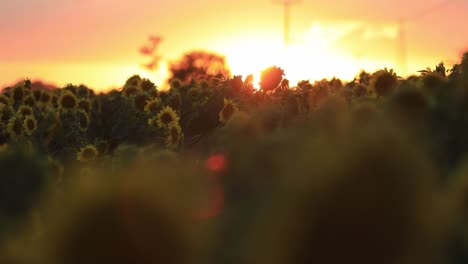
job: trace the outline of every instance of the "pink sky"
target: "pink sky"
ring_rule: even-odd
[[[249,42],[282,41],[283,10],[280,5],[276,5],[270,0],[240,0],[236,1],[204,0],[135,0],[131,1],[117,0],[8,0],[0,2],[0,87],[21,78],[40,78],[62,85],[68,82],[85,84],[100,89],[121,85],[124,80],[136,72],[162,82],[161,75],[145,72],[139,65],[147,61],[137,52],[151,34],[161,35],[164,39],[159,48],[165,61],[175,60],[184,52],[194,49],[205,49],[224,53],[234,61],[238,53],[234,50],[236,45],[244,44],[249,53]],[[335,55],[350,58],[373,68],[371,61],[382,63],[381,68],[388,66],[396,66],[398,18],[406,18],[406,30],[409,73],[428,66],[432,67],[442,59],[450,65],[458,61],[460,55],[468,45],[468,1],[420,0],[407,1],[401,0],[338,0],[326,1],[304,0],[291,8],[291,37],[305,49],[318,49],[314,37],[327,38],[326,49]],[[257,46],[252,46],[252,60],[263,60],[254,56]],[[242,65],[243,59],[235,63]],[[311,53],[311,61],[316,53]]]

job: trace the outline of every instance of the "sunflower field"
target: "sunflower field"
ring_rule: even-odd
[[[386,68],[373,73],[362,72],[351,82],[335,79],[312,82],[305,80],[291,85],[281,68],[275,66],[265,69],[258,84],[249,76],[205,76],[187,81],[172,78],[169,90],[160,90],[152,81],[134,75],[121,88],[99,94],[85,86],[69,84],[54,90],[35,89],[29,79],[5,89],[0,93],[0,263],[49,263],[53,264],[112,263],[247,263],[360,263],[365,264],[468,263],[468,52],[459,63],[448,69],[442,63],[405,79]]]

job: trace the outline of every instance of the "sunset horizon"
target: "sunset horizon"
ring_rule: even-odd
[[[83,84],[98,90],[107,90],[121,86],[131,76],[136,74],[150,79],[161,87],[166,85],[169,64],[178,60],[186,53],[195,50],[203,50],[224,56],[233,76],[253,74],[257,80],[261,70],[272,65],[283,68],[288,79],[293,83],[302,80],[317,80],[336,77],[346,81],[352,80],[362,70],[370,72],[385,68],[391,68],[404,78],[428,67],[432,68],[442,61],[450,68],[459,61],[460,56],[468,47],[468,40],[463,38],[464,33],[452,34],[454,30],[468,33],[468,19],[460,15],[468,9],[468,4],[458,0],[446,1],[415,1],[405,4],[403,10],[397,7],[398,1],[389,6],[383,1],[358,0],[351,5],[343,0],[338,0],[334,5],[325,3],[319,5],[316,1],[302,1],[290,6],[289,43],[284,44],[284,10],[281,2],[261,1],[215,2],[208,0],[200,0],[187,3],[181,0],[155,2],[142,0],[131,3],[110,1],[74,1],[40,0],[33,3],[28,0],[0,3],[0,29],[8,38],[0,44],[0,74],[5,77],[0,80],[0,87],[4,87],[26,78],[48,82],[61,86],[68,83]],[[162,40],[155,51],[161,57],[157,71],[149,71],[144,66],[149,60],[138,49],[147,44],[149,36],[159,36]],[[190,27],[184,26],[187,19],[191,20]],[[172,10],[170,16],[163,10]]]

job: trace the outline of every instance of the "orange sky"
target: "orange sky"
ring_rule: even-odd
[[[261,68],[276,63],[284,69],[292,81],[336,76],[349,79],[362,68],[369,70],[386,67],[395,68],[399,74],[404,70],[398,63],[398,47],[399,19],[404,17],[407,53],[407,73],[412,73],[428,66],[433,67],[442,59],[451,66],[468,45],[468,1],[462,0],[392,0],[333,0],[329,1],[305,0],[291,8],[291,45],[287,51],[283,46],[283,8],[269,0],[241,0],[233,1],[211,0],[41,0],[0,0],[0,87],[11,83],[20,78],[42,79],[61,85],[68,83],[83,83],[94,88],[101,89],[122,85],[130,75],[137,73],[154,80],[157,85],[162,85],[164,78],[164,68],[158,73],[149,73],[139,66],[147,61],[138,51],[150,34],[163,36],[159,51],[163,57],[163,63],[176,59],[184,52],[195,49],[206,49],[225,54],[234,74],[258,73]]]

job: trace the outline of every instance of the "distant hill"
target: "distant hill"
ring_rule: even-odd
[[[58,88],[60,88],[54,84],[45,82],[46,81],[39,80],[35,80],[33,81],[32,82],[32,88],[33,90],[40,89],[52,90]],[[0,91],[2,91],[6,88],[13,86],[16,84],[21,82],[22,81],[18,81],[8,86],[2,87],[1,86]]]

